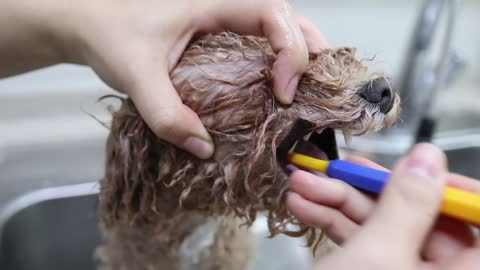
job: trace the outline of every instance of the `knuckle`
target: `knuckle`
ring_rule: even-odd
[[[304,215],[300,220],[304,223],[314,227],[316,227],[327,232],[328,230],[329,232],[330,224],[330,218],[325,216],[321,216]]]
[[[324,216],[322,221],[319,225],[320,228],[327,232],[331,232],[332,230],[336,228],[336,220],[334,216],[335,215],[329,214],[331,215],[326,215]]]
[[[338,213],[330,210],[324,209],[324,210],[319,212],[315,215],[310,216],[308,222],[306,222],[306,223],[317,227],[329,234],[333,232],[339,227],[339,223],[340,217]]]
[[[420,207],[431,204],[431,203],[436,201],[437,194],[440,193],[441,189],[436,190],[436,185],[426,185],[420,189],[416,182],[426,181],[422,179],[407,179],[404,181],[408,181],[411,183],[402,183],[402,185],[397,185],[398,188],[395,190],[399,199],[406,204],[411,204],[412,206],[416,206]]]
[[[176,119],[176,115],[178,115],[178,109],[172,108],[167,109],[169,110],[161,110],[161,111],[157,113],[157,118],[153,121],[152,126],[153,131],[160,137],[164,138],[165,139],[170,139],[172,136],[174,130],[178,127],[179,123],[180,122]]]
[[[292,43],[292,47],[289,49],[294,52],[297,57],[295,57],[299,67],[303,69],[308,65],[308,61],[309,57],[308,50],[305,43],[305,40],[297,40],[296,42]]]
[[[284,59],[282,62],[288,62],[291,67],[293,72],[300,74],[302,74],[305,70],[308,64],[308,50],[299,45],[299,42],[294,42],[298,44],[297,45],[291,44],[284,48],[282,53],[280,51],[281,56],[280,57]]]
[[[441,189],[437,190],[432,190],[435,188],[419,188],[418,185],[406,184],[401,184],[403,185],[398,185],[394,188],[393,188],[391,193],[394,200],[396,200],[397,205],[402,207],[409,208],[405,211],[409,211],[411,215],[415,215],[419,220],[419,221],[424,219],[429,220],[433,220],[436,215],[436,208],[432,207],[438,200],[437,198],[439,193],[441,193]],[[414,211],[410,210],[414,208]],[[408,179],[409,181],[412,179]]]
[[[342,183],[338,183],[339,187],[339,190],[338,199],[336,203],[338,208],[340,209],[344,209],[348,203],[349,198],[351,198],[351,189]]]

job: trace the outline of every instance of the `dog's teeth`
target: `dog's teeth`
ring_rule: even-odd
[[[352,136],[349,130],[345,129],[343,130],[342,130],[346,146],[350,146],[352,141]]]
[[[294,152],[294,148],[295,149],[298,142],[299,141],[296,141],[289,150],[288,153],[290,154]]]
[[[302,138],[306,141],[308,141],[309,140],[313,132],[314,131],[311,132],[307,134]]]
[[[318,134],[321,134],[324,130],[325,129],[321,128],[314,131]]]

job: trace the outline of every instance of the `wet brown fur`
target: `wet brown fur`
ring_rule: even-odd
[[[361,87],[380,75],[370,74],[362,62],[355,58],[355,51],[349,48],[327,49],[318,54],[310,55],[309,64],[300,82],[293,104],[289,106],[282,105],[273,98],[271,67],[276,57],[265,39],[251,36],[241,36],[230,33],[203,36],[190,45],[171,74],[171,78],[184,103],[197,113],[213,138],[216,148],[213,159],[201,160],[158,138],[146,124],[130,99],[122,99],[122,106],[114,113],[107,145],[106,175],[101,184],[100,205],[101,220],[105,241],[101,254],[113,269],[188,269],[178,266],[180,246],[199,225],[214,220],[218,221],[214,227],[216,239],[244,235],[236,238],[239,246],[231,242],[229,257],[249,256],[236,251],[251,246],[247,241],[248,232],[238,227],[239,223],[252,224],[259,210],[267,212],[269,229],[272,234],[285,233],[296,236],[307,235],[309,245],[314,244],[320,235],[316,230],[298,221],[286,209],[285,198],[288,187],[287,176],[279,166],[276,157],[276,149],[296,119],[303,119],[313,123],[316,128],[332,127],[358,136],[391,125],[397,118],[399,99],[396,95],[395,107],[385,116],[377,106],[367,102],[358,95]],[[223,265],[203,268],[197,265],[194,269],[245,269],[246,265],[239,268],[233,268],[232,263],[227,262]],[[127,259],[119,254],[128,254],[136,264],[121,267],[119,263]],[[224,234],[219,224],[235,224],[226,228],[232,232]],[[213,243],[209,248],[211,255],[220,249]],[[172,266],[161,268],[168,261],[173,262]],[[291,224],[298,226],[291,231]],[[213,259],[207,255],[205,261]],[[159,254],[166,257],[159,260]]]

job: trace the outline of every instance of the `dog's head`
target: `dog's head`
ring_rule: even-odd
[[[107,169],[100,196],[102,215],[105,223],[109,224],[120,218],[145,222],[156,222],[177,213],[188,211],[202,211],[209,215],[234,214],[252,223],[258,210],[268,210],[270,230],[274,233],[285,230],[288,224],[299,224],[305,233],[307,226],[298,223],[286,210],[284,201],[288,186],[287,175],[289,171],[285,158],[288,151],[300,142],[302,151],[325,158],[338,158],[333,130],[342,130],[345,134],[360,135],[370,131],[376,131],[393,123],[399,112],[399,97],[391,90],[389,82],[383,76],[370,74],[362,62],[356,59],[353,50],[348,48],[326,49],[319,54],[311,55],[308,67],[300,81],[293,103],[287,106],[277,102],[273,96],[271,81],[271,69],[275,56],[265,39],[228,33],[204,36],[190,45],[170,75],[184,103],[197,112],[215,142],[216,150],[212,159],[200,160],[191,155],[156,137],[140,116],[133,103],[128,99],[124,100],[121,109],[115,112],[107,145]]]
[[[340,48],[338,49],[324,50],[319,54],[311,56],[310,62],[299,86],[295,101],[290,110],[295,117],[310,122],[316,129],[328,127],[342,130],[349,134],[360,135],[370,131],[376,131],[392,124],[397,118],[399,107],[399,96],[393,92],[388,79],[382,75],[369,73],[363,63],[355,58],[355,50],[350,48]]]

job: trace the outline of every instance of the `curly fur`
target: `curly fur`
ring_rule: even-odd
[[[391,125],[398,115],[399,99],[396,94],[394,108],[385,116],[375,104],[370,104],[359,96],[360,89],[379,75],[370,74],[362,63],[355,58],[355,50],[349,48],[327,49],[317,54],[311,54],[308,66],[299,84],[293,104],[284,107],[273,98],[271,68],[276,56],[265,39],[251,36],[241,36],[230,33],[203,36],[190,45],[171,74],[172,81],[184,103],[198,114],[214,140],[216,151],[210,160],[201,160],[157,137],[144,121],[130,99],[122,99],[121,108],[114,113],[107,145],[106,175],[101,184],[100,204],[101,220],[106,242],[102,252],[111,265],[115,265],[112,258],[123,261],[121,254],[128,254],[136,264],[123,267],[117,265],[111,269],[154,269],[159,257],[150,253],[155,249],[177,263],[181,243],[201,224],[217,219],[216,235],[222,235],[217,224],[252,224],[258,211],[267,211],[269,228],[272,234],[285,233],[295,236],[307,235],[311,246],[318,240],[318,232],[297,220],[286,210],[285,198],[288,187],[287,175],[280,167],[276,158],[276,149],[296,120],[302,119],[312,123],[315,130],[331,127],[356,136]],[[191,269],[238,269],[230,266],[197,268]],[[175,264],[164,269],[186,269]],[[248,235],[239,228],[237,234]],[[291,224],[298,226],[292,231]]]

